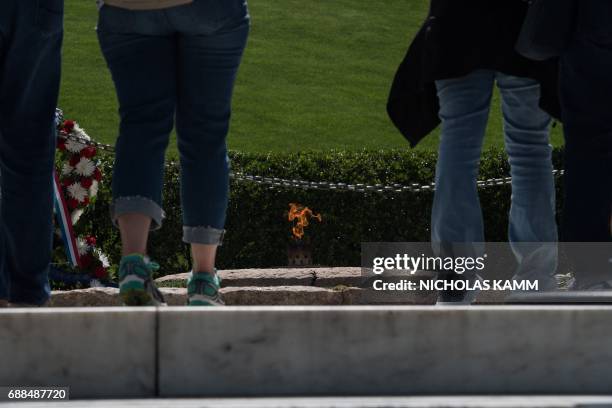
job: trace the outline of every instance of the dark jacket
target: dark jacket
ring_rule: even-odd
[[[533,78],[539,81],[542,87],[541,107],[558,119],[560,112],[558,97],[558,61],[535,62],[524,58],[514,50],[528,7],[524,0],[431,0],[430,13],[410,47],[396,74],[390,95],[387,108],[390,118],[413,147],[423,138],[434,130],[441,123],[438,116],[439,104],[434,80],[462,77],[477,69],[491,69],[510,75]]]

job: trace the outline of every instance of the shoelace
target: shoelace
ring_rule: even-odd
[[[165,298],[161,292],[154,283],[152,278],[150,275],[145,285],[149,286],[149,289],[152,293],[155,298],[165,304]],[[159,270],[161,266],[157,263],[152,261],[145,262],[146,266],[151,272],[155,272]]]
[[[205,289],[210,286],[214,290],[214,294],[217,294],[219,289],[215,283],[211,280],[204,277],[193,277],[194,291],[195,293],[210,296],[206,293]],[[220,279],[218,276],[217,278],[220,284]]]

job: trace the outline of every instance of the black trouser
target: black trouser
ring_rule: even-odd
[[[48,273],[51,257],[52,235],[52,176],[55,145],[54,117],[60,83],[63,0],[0,0],[0,298],[16,303],[43,304],[49,296]]]
[[[566,242],[612,242],[611,224],[612,204],[612,0],[579,0],[578,30],[571,45],[561,62],[561,94],[566,143],[565,205],[563,219],[562,239]],[[612,254],[599,250],[600,261],[591,260],[603,266],[610,261]],[[578,254],[574,251],[575,256],[587,257],[587,254]],[[577,263],[584,264],[584,259]]]

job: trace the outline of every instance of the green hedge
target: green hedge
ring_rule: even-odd
[[[225,243],[219,251],[218,266],[224,269],[233,268],[275,267],[287,265],[287,246],[290,241],[291,232],[287,212],[291,202],[301,203],[322,214],[323,223],[314,222],[306,233],[313,250],[314,262],[319,265],[334,266],[356,266],[360,264],[360,242],[403,241],[428,241],[432,193],[368,194],[352,192],[308,191],[282,188],[273,189],[255,184],[232,182]],[[233,170],[249,174],[316,181],[329,181],[350,183],[391,184],[427,183],[433,181],[436,158],[434,153],[423,151],[374,151],[352,152],[333,151],[268,155],[231,152]],[[162,229],[151,234],[149,255],[162,265],[161,275],[188,271],[189,248],[181,242],[181,215],[179,193],[179,170],[176,163],[169,163],[164,190],[164,208],[168,216]],[[90,232],[96,236],[101,248],[116,266],[120,255],[120,243],[118,234],[109,221],[110,181],[112,170],[112,156],[105,156],[103,160],[105,179],[97,199],[79,223],[78,230]],[[507,217],[510,201],[510,188],[506,186],[481,190],[481,201],[485,217],[487,241],[505,241],[507,233]],[[504,152],[491,150],[484,155],[481,166],[481,179],[504,177],[510,173]],[[557,150],[554,156],[555,168],[561,168],[561,152]]]

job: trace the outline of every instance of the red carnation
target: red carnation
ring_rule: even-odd
[[[94,170],[93,177],[96,181],[101,181],[102,179],[102,175],[101,171],[97,168]]]
[[[74,167],[75,166],[79,163],[81,158],[77,155],[74,155],[70,158],[69,163],[70,165]]]
[[[57,144],[57,148],[62,151],[65,151],[66,149],[65,140],[62,138],[58,138]]]
[[[89,246],[95,246],[97,242],[96,238],[93,236],[87,236],[85,239],[85,240]]]
[[[93,158],[97,153],[96,148],[92,146],[88,146],[81,151],[81,156],[88,158]]]
[[[64,129],[69,133],[73,131],[75,124],[75,122],[71,120],[68,120],[64,121]]]
[[[71,178],[67,178],[62,181],[62,185],[65,187],[69,187],[72,183],[73,185],[73,180]]]
[[[90,198],[86,196],[85,198],[84,196],[84,200],[83,198],[82,204],[85,206],[89,205],[90,201]]]
[[[94,270],[94,276],[99,279],[105,279],[107,276],[107,269],[102,266],[100,266]]]
[[[67,203],[68,207],[71,209],[75,209],[79,206],[79,202],[75,199],[69,199]]]
[[[86,178],[81,181],[82,188],[88,189],[92,186],[93,182],[91,178]]]

